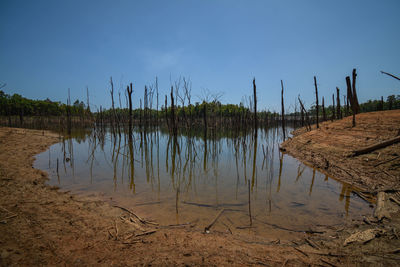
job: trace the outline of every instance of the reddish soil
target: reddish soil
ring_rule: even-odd
[[[356,116],[356,127],[352,127],[352,117],[347,117],[339,121],[321,123],[319,129],[316,129],[314,124],[311,131],[306,132],[304,127],[293,133],[294,137],[288,140],[280,146],[283,150],[310,165],[318,168],[336,178],[354,185],[366,191],[375,192],[388,189],[400,189],[400,143],[394,144],[382,149],[376,150],[370,153],[354,157],[350,156],[353,151],[359,149],[393,138],[400,134],[400,110],[378,112],[363,113]]]
[[[347,265],[395,265],[400,258],[396,249],[400,247],[399,235],[399,219],[394,216],[389,222],[384,224],[371,218],[368,226],[361,221],[321,229],[315,233],[304,233],[300,239],[282,242],[277,238],[265,239],[250,235],[246,237],[212,230],[207,234],[190,225],[164,226],[148,222],[145,218],[140,220],[132,214],[96,198],[84,198],[60,192],[57,188],[46,185],[47,174],[32,167],[34,155],[46,150],[50,145],[59,141],[59,137],[51,132],[9,128],[0,128],[0,265],[5,266],[20,265],[26,266],[47,265],[113,265],[117,266],[134,265],[223,265],[297,266],[312,265],[332,266]],[[344,247],[344,240],[357,231],[371,228],[376,230],[375,238],[362,246],[359,240]],[[388,186],[391,181],[383,183]],[[387,170],[393,175],[393,170]]]

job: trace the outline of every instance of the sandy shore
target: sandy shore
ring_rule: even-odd
[[[191,225],[167,226],[158,221],[154,224],[99,199],[78,197],[67,193],[59,192],[57,188],[46,185],[47,174],[32,167],[35,155],[45,150],[52,144],[59,142],[59,137],[51,132],[9,128],[0,128],[0,262],[1,266],[20,265],[28,266],[47,265],[130,265],[182,265],[225,266],[240,265],[279,266],[330,265],[335,266],[365,264],[394,264],[400,259],[394,250],[400,246],[396,227],[391,224],[384,224],[372,222],[369,226],[358,221],[346,225],[340,224],[336,227],[324,228],[316,233],[305,233],[298,239],[282,243],[279,238],[261,239],[250,234],[246,236],[212,231],[208,235]],[[380,236],[361,247],[357,242],[343,247],[343,243],[353,232],[370,228],[379,230]],[[390,223],[398,222],[393,219]],[[131,207],[124,207],[134,211]]]

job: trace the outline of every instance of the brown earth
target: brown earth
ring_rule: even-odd
[[[192,224],[175,226],[155,224],[138,217],[130,213],[97,198],[84,198],[60,192],[57,187],[46,186],[47,174],[32,167],[34,155],[46,150],[50,145],[59,141],[59,136],[51,132],[9,128],[0,128],[0,266],[19,265],[108,265],[122,266],[129,265],[223,265],[297,266],[310,265],[334,266],[343,265],[395,265],[399,259],[399,219],[395,217],[388,223],[383,224],[371,218],[368,226],[361,221],[323,228],[313,233],[304,233],[300,239],[282,242],[275,237],[270,239],[253,236],[242,236],[211,230],[209,235],[197,229]],[[354,242],[344,247],[345,239],[354,233],[373,227],[374,238],[363,246],[359,246],[361,241],[355,237]]]
[[[304,127],[292,133],[294,137],[281,144],[281,149],[308,164],[314,166],[335,177],[350,184],[357,186],[363,190],[376,193],[377,191],[389,189],[400,190],[400,143],[394,144],[367,154],[351,157],[352,151],[359,149],[393,138],[400,134],[400,110],[395,110],[391,111],[375,112],[358,114],[356,117],[356,127],[352,127],[352,116],[337,121],[320,123],[320,129],[315,129],[315,125],[313,125],[313,130],[307,132]]]

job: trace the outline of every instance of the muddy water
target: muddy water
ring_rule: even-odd
[[[235,232],[253,233],[257,235],[287,237],[324,225],[336,225],[372,212],[369,205],[352,192],[353,188],[303,164],[294,158],[279,151],[279,144],[283,139],[279,128],[272,128],[237,137],[221,136],[206,140],[198,136],[178,136],[174,138],[160,131],[134,132],[131,137],[122,133],[121,138],[110,133],[91,133],[53,145],[48,151],[38,155],[34,167],[48,171],[50,178],[49,184],[58,186],[63,190],[87,196],[96,196],[122,206],[132,209],[143,217],[151,219],[165,225],[196,222],[196,228],[203,228],[210,223],[219,211],[224,208],[224,212],[213,230]],[[253,228],[246,228],[250,225],[249,211],[249,193]]]

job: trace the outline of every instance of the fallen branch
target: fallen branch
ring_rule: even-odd
[[[154,233],[158,231],[156,230],[150,230],[152,231],[143,232],[145,233],[136,234],[135,237],[144,236],[145,235],[149,235]]]
[[[384,164],[390,162],[399,158],[400,158],[400,156],[396,156],[398,157],[395,157],[391,159],[383,161],[382,161],[379,163],[374,165],[374,167],[376,167],[382,164]]]
[[[192,205],[202,207],[216,208],[221,207],[237,207],[246,205],[248,203],[223,203],[215,205],[208,204],[202,203],[190,202],[182,201],[181,203],[188,205]]]
[[[200,219],[197,219],[192,222],[189,222],[180,224],[176,224],[164,225],[159,226],[159,228],[169,228],[182,227],[191,226],[189,227],[194,227],[199,220]]]
[[[154,202],[150,202],[142,203],[135,204],[135,206],[139,206],[150,205],[160,204],[161,202],[162,201],[158,201]]]
[[[135,217],[142,223],[144,224],[159,225],[159,224],[154,222],[148,221],[145,220],[141,218],[137,215],[128,209],[117,205],[115,205],[113,206],[121,209],[129,213]]]
[[[292,247],[299,252],[307,257],[309,257],[309,255],[305,252],[296,247]]]
[[[205,227],[205,232],[208,232],[211,228],[216,222],[220,216],[221,216],[225,209],[222,209],[217,215],[214,219],[209,225]]]
[[[312,234],[316,233],[318,234],[322,234],[325,232],[319,231],[315,231],[310,229],[308,230],[301,230],[291,229],[280,226],[276,224],[266,222],[256,218],[253,218],[256,220],[264,224],[269,225],[273,227],[278,228],[278,229],[287,231],[292,232],[305,233]]]
[[[312,247],[316,249],[320,249],[320,248],[316,243],[311,240],[310,240],[307,238],[305,238],[305,241]]]
[[[9,216],[0,221],[0,223],[6,224],[8,219],[9,219],[19,216],[16,214]]]
[[[369,198],[362,193],[354,190],[351,190],[353,191],[351,192],[355,194],[368,203],[370,203],[373,201],[371,200],[373,199]]]
[[[319,259],[324,263],[327,264],[333,267],[336,267],[336,265],[327,261],[323,259]]]
[[[395,198],[391,196],[390,195],[389,199],[399,205],[400,205],[400,201]]]
[[[381,142],[364,148],[357,150],[355,150],[351,153],[354,153],[350,156],[356,156],[369,153],[378,149],[384,148],[390,145],[400,142],[400,136],[397,136],[397,137]]]

